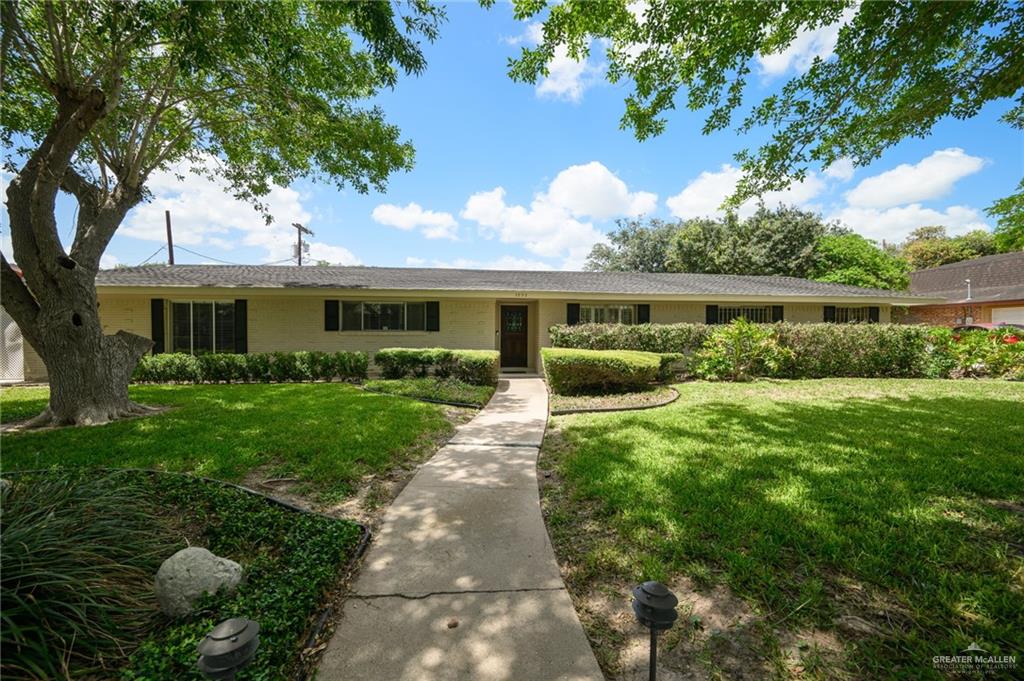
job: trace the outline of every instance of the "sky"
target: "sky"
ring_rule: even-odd
[[[149,183],[155,199],[131,211],[103,257],[104,267],[166,261],[164,211],[171,210],[177,263],[290,264],[296,221],[313,230],[307,262],[324,259],[332,264],[520,269],[581,269],[592,246],[614,229],[616,219],[641,216],[669,219],[716,215],[739,176],[732,155],[745,146],[756,147],[762,138],[728,132],[702,136],[703,115],[683,108],[669,113],[666,133],[643,142],[619,127],[626,87],[606,83],[599,49],[583,64],[559,56],[549,65],[550,75],[535,85],[512,82],[507,75],[507,60],[536,39],[537,26],[515,21],[507,4],[484,10],[474,3],[448,5],[448,19],[437,42],[426,45],[427,69],[420,77],[402,77],[396,88],[375,99],[416,148],[415,169],[393,175],[385,192],[359,193],[304,181],[273,190],[266,200],[275,219],[269,227],[251,207],[233,199],[216,183],[191,175],[180,181],[173,171],[155,173]],[[943,224],[954,234],[995,226],[983,211],[993,200],[1010,194],[1024,173],[1024,137],[997,119],[1011,106],[1004,101],[989,104],[974,119],[941,121],[927,138],[905,140],[866,168],[840,161],[829,168],[813,168],[804,183],[762,197],[768,207],[784,203],[811,209],[874,240],[900,241],[917,226]],[[837,26],[803,34],[786,52],[757,59],[747,97],[758,101],[807,68],[815,56],[828,57],[834,44]],[[57,207],[63,238],[73,233],[74,203],[64,196]],[[1,246],[11,255],[5,228]],[[740,214],[753,212],[749,202]]]

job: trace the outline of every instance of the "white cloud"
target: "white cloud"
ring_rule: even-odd
[[[459,258],[449,261],[435,260],[429,261],[423,258],[411,257],[406,257],[406,265],[412,267],[428,267],[466,269],[503,270],[518,270],[539,271],[552,270],[553,266],[542,261],[516,257],[506,255],[490,261],[485,261],[463,258]]]
[[[608,237],[592,225],[589,219],[606,220],[614,217],[638,215],[656,208],[657,196],[647,192],[630,192],[624,183],[600,163],[592,162],[587,164],[572,166],[559,173],[545,192],[537,194],[528,206],[507,204],[503,187],[470,195],[461,214],[463,218],[477,222],[483,236],[497,236],[502,242],[522,244],[530,252],[543,257],[563,257],[563,268],[580,268],[594,243],[606,241]]]
[[[600,81],[604,71],[604,65],[592,63],[589,57],[580,62],[573,58],[564,46],[557,46],[553,58],[547,63],[547,73],[536,86],[536,95],[577,103],[581,101],[586,90]]]
[[[759,54],[757,58],[763,74],[772,77],[783,75],[792,68],[798,73],[803,73],[810,69],[816,58],[827,60],[834,52],[841,28],[852,20],[857,10],[855,7],[846,10],[837,22],[830,25],[811,30],[801,30],[790,44],[783,51],[770,54]]]
[[[872,239],[893,242],[902,241],[910,232],[919,227],[930,225],[945,225],[951,235],[963,234],[973,230],[990,228],[979,211],[968,206],[958,205],[939,210],[923,207],[916,203],[905,206],[882,209],[857,207],[847,207],[828,216],[828,220],[838,220],[862,235]]]
[[[867,208],[887,208],[941,197],[950,192],[957,181],[982,169],[985,164],[984,159],[966,154],[963,149],[954,147],[937,151],[915,164],[902,164],[890,170],[865,179],[845,195],[848,203],[852,206]]]
[[[417,228],[421,228],[423,235],[429,239],[445,238],[450,239],[456,239],[457,222],[450,213],[425,210],[417,203],[413,202],[403,207],[390,204],[381,204],[373,209],[371,216],[376,222],[408,231]]]
[[[594,161],[583,165],[574,165],[560,172],[551,183],[546,194],[552,203],[565,207],[575,216],[588,216],[601,220],[624,215],[632,217],[651,212],[657,207],[657,195],[649,192],[629,192],[626,184],[599,162]]]
[[[117,257],[113,255],[108,253],[104,253],[100,259],[100,269],[112,269],[119,265],[120,261]]]
[[[265,249],[264,262],[276,262],[292,257],[296,236],[292,223],[296,222],[309,226],[312,216],[303,206],[299,193],[292,188],[273,186],[269,194],[261,199],[274,219],[268,226],[262,217],[249,203],[233,198],[222,179],[189,173],[183,168],[184,179],[178,179],[174,171],[155,171],[146,184],[154,195],[154,199],[133,209],[117,233],[133,238],[157,242],[166,240],[164,210],[171,211],[174,243],[194,247],[208,245],[228,252],[241,245]],[[338,264],[359,264],[359,260],[345,248],[311,240],[309,260],[325,260]]]
[[[723,201],[734,192],[737,183],[742,176],[742,170],[728,163],[722,165],[717,172],[705,171],[686,185],[680,193],[668,198],[665,202],[673,216],[685,219],[701,217],[720,217],[725,214],[720,208]],[[771,208],[781,205],[804,205],[820,193],[826,185],[815,173],[809,173],[805,179],[792,185],[785,190],[767,192],[761,197],[766,207]],[[758,204],[757,199],[749,199],[741,205],[737,212],[742,217],[748,217],[756,211]]]
[[[855,167],[852,159],[844,157],[837,160],[828,167],[824,169],[823,173],[826,177],[843,182],[849,181],[853,176],[855,171]]]
[[[580,62],[571,57],[566,47],[557,46],[554,55],[547,65],[548,73],[539,80],[535,89],[537,96],[575,102],[581,101],[586,90],[600,81],[604,72],[605,65],[593,62],[589,57]],[[525,25],[523,32],[517,35],[502,38],[503,42],[511,46],[527,45],[532,47],[540,44],[543,40],[543,25],[539,22],[530,22]]]

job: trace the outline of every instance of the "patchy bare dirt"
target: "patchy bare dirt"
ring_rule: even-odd
[[[662,681],[687,681],[787,679],[850,679],[843,669],[844,645],[839,636],[863,637],[869,628],[876,635],[879,625],[852,614],[840,618],[834,631],[790,628],[780,621],[776,626],[723,584],[706,584],[680,575],[667,585],[680,598],[679,619],[675,627],[659,639],[658,679]],[[586,557],[602,553],[601,548],[612,544],[629,554],[628,548],[598,515],[594,506],[571,498],[556,470],[557,459],[570,447],[556,427],[549,426],[537,472],[542,506],[562,574],[603,672],[609,681],[647,681],[649,658],[649,632],[637,623],[630,604],[633,585],[625,576],[630,566],[603,564],[595,567]],[[898,609],[861,590],[860,597],[872,620],[883,618],[882,611],[899,618]]]

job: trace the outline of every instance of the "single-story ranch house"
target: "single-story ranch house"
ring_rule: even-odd
[[[889,322],[891,306],[936,303],[939,299],[784,277],[728,275],[476,270],[374,267],[286,266],[154,265],[100,271],[97,278],[101,317],[107,333],[124,330],[155,339],[154,352],[230,352],[375,350],[396,346],[500,350],[502,370],[537,371],[540,348],[550,344],[548,329],[554,324],[594,322],[646,323],[705,322],[719,325],[741,315],[754,322]],[[45,380],[45,369],[38,357],[25,346],[23,380]]]

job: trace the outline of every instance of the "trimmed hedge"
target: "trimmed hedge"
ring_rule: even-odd
[[[362,352],[346,352],[328,353],[316,351],[253,353],[244,354],[214,353],[196,356],[183,353],[165,353],[143,356],[135,370],[132,381],[152,383],[164,382],[195,383],[296,382],[322,380],[361,380],[367,377],[368,355]]]
[[[542,348],[543,367],[551,390],[559,394],[578,394],[592,392],[623,392],[644,387],[656,381],[662,371],[662,357],[655,353],[635,351],[620,351],[554,348]]]
[[[736,323],[712,327],[704,324],[586,325],[551,327],[551,338],[556,347],[587,349],[614,349],[682,353],[686,358],[676,364],[678,374],[717,379],[745,379],[760,376],[794,378],[859,377],[869,378],[910,377],[954,378],[976,377],[1024,378],[1024,335],[1012,328],[955,332],[945,327],[892,324],[818,324],[780,323],[762,325]]]
[[[384,348],[375,353],[374,362],[381,370],[383,377],[387,379],[399,379],[407,376],[422,377],[433,375],[439,378],[451,378],[477,385],[497,385],[500,354],[492,350],[457,350],[442,348]]]
[[[599,350],[632,350],[659,353],[674,353],[691,354],[703,346],[715,326],[688,323],[684,324],[641,324],[635,325],[607,324],[555,325],[549,331],[553,347]]]

